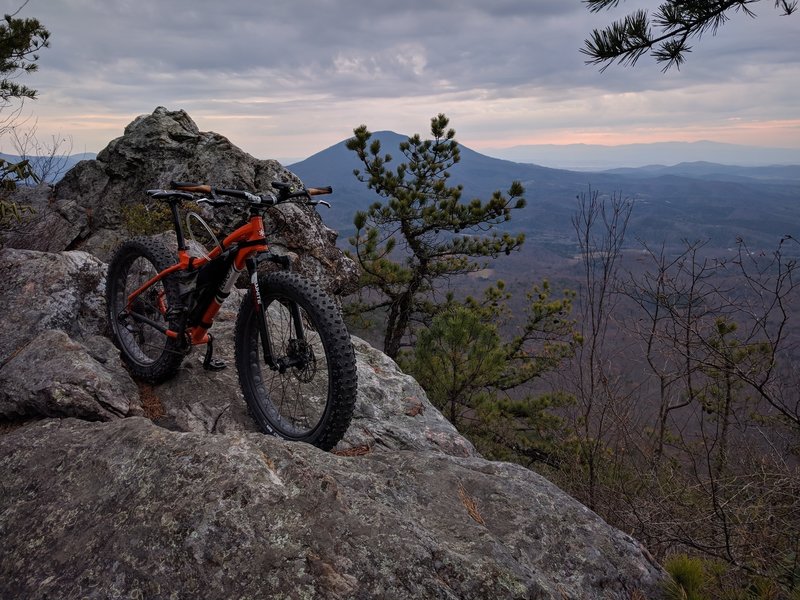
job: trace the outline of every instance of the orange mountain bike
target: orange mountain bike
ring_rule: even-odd
[[[328,451],[342,438],[350,422],[356,397],[357,380],[353,346],[336,303],[315,285],[290,270],[289,258],[270,253],[264,229],[263,212],[282,203],[294,202],[317,206],[314,196],[331,193],[331,188],[294,189],[285,183],[273,182],[275,194],[256,195],[246,191],[215,188],[202,184],[173,182],[170,190],[148,190],[149,196],[169,203],[177,238],[177,257],[157,238],[137,237],[120,245],[109,265],[106,295],[110,328],[124,360],[133,376],[154,384],[175,376],[184,358],[195,345],[206,344],[204,367],[214,371],[226,366],[213,357],[213,338],[210,331],[214,318],[242,272],[246,270],[249,277],[248,291],[239,308],[235,331],[235,360],[242,392],[252,414],[262,431],[290,440],[306,441]],[[214,247],[200,256],[190,256],[180,219],[179,204],[188,200],[213,206],[238,205],[248,209],[248,219],[220,242],[214,239]],[[284,270],[259,275],[258,264],[269,260],[282,266]]]

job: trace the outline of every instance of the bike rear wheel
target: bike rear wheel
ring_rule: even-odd
[[[252,414],[262,431],[287,439],[307,442],[325,450],[333,448],[344,435],[352,417],[357,388],[355,359],[352,344],[338,308],[330,297],[297,274],[280,271],[259,278],[259,287],[276,366],[271,368],[264,362],[259,321],[251,291],[243,299],[237,320],[235,338],[236,362],[242,391]]]
[[[169,309],[179,302],[178,284],[169,276],[152,285],[138,296],[131,305],[131,311],[149,320],[154,324],[132,317],[127,308],[129,295],[175,261],[165,244],[158,240],[142,237],[125,242],[117,250],[109,264],[106,291],[108,321],[115,343],[121,351],[122,357],[132,375],[149,383],[159,383],[176,375],[184,356],[178,340],[167,336],[158,327],[176,330],[176,324],[168,322]]]

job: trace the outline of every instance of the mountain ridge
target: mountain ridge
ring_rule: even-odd
[[[712,161],[731,166],[763,166],[793,164],[800,164],[800,148],[763,147],[701,140],[693,142],[657,142],[615,145],[589,144],[541,144],[519,145],[506,148],[486,148],[483,153],[509,160],[551,165],[556,164],[562,168],[572,168],[582,170],[601,170],[624,167],[638,167],[650,164],[676,164],[681,162]]]
[[[632,200],[635,206],[630,229],[631,239],[676,243],[684,239],[708,239],[717,247],[731,247],[739,236],[768,247],[783,235],[800,233],[791,230],[791,224],[800,222],[800,209],[795,201],[800,193],[800,167],[794,165],[773,167],[730,167],[713,163],[680,163],[671,167],[654,166],[636,169],[593,172],[558,169],[486,156],[462,145],[460,162],[451,169],[451,183],[464,185],[464,199],[487,198],[496,190],[506,190],[514,180],[522,182],[526,190],[527,208],[515,212],[507,227],[511,231],[527,233],[529,243],[555,245],[561,255],[572,255],[574,247],[571,219],[577,206],[577,197],[595,190],[603,194],[617,194]],[[287,167],[309,185],[333,185],[332,210],[323,212],[326,223],[346,236],[354,231],[352,219],[356,211],[365,210],[379,198],[353,175],[353,169],[363,167],[355,154],[346,149],[345,140]],[[396,146],[407,138],[394,132],[382,131],[372,135],[381,142],[381,151],[395,157],[390,166],[401,161]]]

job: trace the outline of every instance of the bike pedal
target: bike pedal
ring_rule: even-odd
[[[203,363],[203,368],[210,371],[219,371],[227,368],[227,364],[223,361],[219,359],[213,358],[207,359]]]

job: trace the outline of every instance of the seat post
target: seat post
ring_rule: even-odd
[[[170,198],[169,201],[171,211],[174,224],[174,228],[176,233],[178,248],[179,251],[184,251],[187,249],[181,223],[177,205],[180,201],[180,199],[176,199]]]

